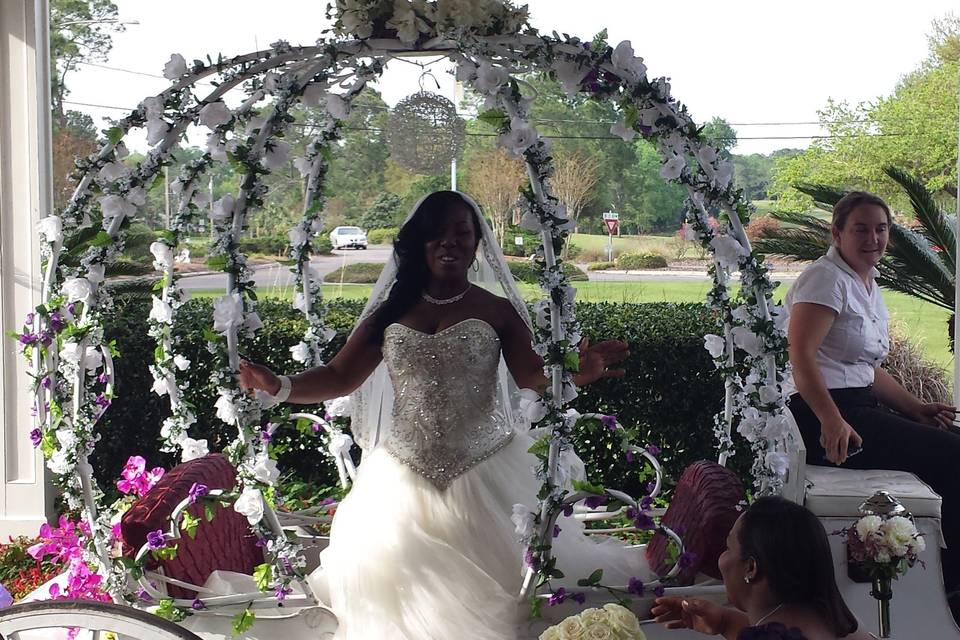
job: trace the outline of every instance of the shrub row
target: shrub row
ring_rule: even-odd
[[[600,412],[617,415],[623,424],[640,430],[639,444],[651,443],[662,447],[661,459],[668,476],[676,479],[684,467],[695,460],[714,457],[713,416],[722,406],[723,386],[703,346],[703,336],[714,324],[705,306],[698,304],[579,303],[576,308],[585,333],[593,342],[613,337],[630,342],[630,356],[624,364],[625,377],[604,379],[581,389],[573,407],[582,412]],[[170,466],[175,462],[159,452],[158,428],[169,412],[167,398],[154,395],[148,365],[152,360],[154,345],[144,334],[145,320],[150,309],[149,294],[118,294],[116,308],[106,327],[107,339],[115,339],[122,356],[117,362],[117,397],[98,428],[103,435],[92,461],[103,486],[112,485],[129,455],[143,455],[150,465]],[[200,299],[189,301],[179,312],[175,333],[180,341],[179,351],[193,363],[183,374],[187,386],[183,398],[195,406],[198,419],[192,435],[209,439],[211,450],[219,450],[234,437],[233,429],[216,418],[213,404],[218,395],[210,377],[217,365],[207,350],[202,331],[211,325],[212,300]],[[264,325],[254,338],[241,340],[241,351],[278,371],[297,371],[300,367],[290,357],[289,348],[299,341],[305,327],[302,315],[284,302],[266,299],[257,304]],[[615,436],[599,426],[585,425],[576,435],[576,449],[585,460],[592,480],[638,492],[642,483],[617,449]],[[297,431],[291,423],[279,427],[275,440],[280,450],[280,466],[284,473],[319,487],[336,484],[336,473],[315,436]],[[325,350],[327,361],[341,347],[362,308],[363,301],[332,300],[327,321],[338,333]],[[738,471],[746,469],[745,461],[737,461]]]
[[[274,256],[286,256],[289,249],[289,240],[286,236],[278,235],[247,237],[242,238],[239,243],[240,250],[246,254],[258,254]],[[312,252],[316,255],[329,255],[332,251],[332,244],[327,234],[321,234],[313,239]]]
[[[399,230],[396,226],[392,228],[383,228],[371,229],[367,233],[368,244],[392,244]]]
[[[667,259],[661,254],[649,252],[643,252],[639,253],[625,253],[618,255],[615,261],[617,268],[625,270],[654,269],[666,268],[668,265]]]
[[[533,263],[526,260],[510,260],[507,264],[514,278],[519,282],[530,284],[537,284],[539,276],[537,266]],[[564,262],[562,267],[565,274],[571,281],[588,281],[587,274],[581,269],[572,263]]]
[[[367,284],[376,282],[385,265],[381,263],[354,263],[347,264],[329,273],[324,276],[324,282],[335,284],[341,282]]]
[[[591,263],[587,265],[587,271],[607,270],[616,269],[616,263],[614,262],[602,261],[604,262],[597,262]]]

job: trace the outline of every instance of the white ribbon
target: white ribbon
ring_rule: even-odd
[[[333,458],[337,467],[340,481],[342,487],[347,488],[352,480],[356,478],[356,469],[354,463],[350,454],[350,450],[354,443],[353,439],[348,435],[335,429],[330,431],[330,439],[328,445],[328,452]]]

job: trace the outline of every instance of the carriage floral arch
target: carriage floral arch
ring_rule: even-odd
[[[126,227],[145,201],[145,194],[191,124],[209,128],[206,153],[186,166],[171,187],[179,202],[167,230],[150,248],[161,276],[148,321],[150,335],[158,342],[152,370],[155,393],[169,396],[172,412],[160,431],[166,449],[188,460],[206,454],[206,442],[188,436],[195,416],[181,398],[177,374],[190,365],[178,352],[171,328],[184,298],[173,269],[179,241],[198,217],[208,214],[215,230],[208,262],[228,275],[227,293],[216,301],[207,346],[218,360],[216,415],[239,431],[225,453],[237,469],[239,490],[232,508],[243,514],[265,542],[273,568],[263,582],[282,597],[303,562],[299,547],[285,538],[272,510],[278,473],[264,436],[263,403],[240,392],[237,381],[239,335],[252,335],[261,325],[248,266],[237,245],[247,220],[268,195],[262,176],[289,163],[289,145],[281,138],[297,104],[324,109],[325,119],[303,156],[292,161],[307,183],[302,219],[288,232],[296,286],[294,306],[305,315],[308,328],[291,355],[306,366],[321,365],[321,347],[335,335],[325,326],[319,279],[309,269],[310,240],[321,231],[324,179],[341,126],[355,96],[382,73],[386,59],[413,53],[445,55],[455,62],[457,78],[486,99],[481,119],[498,128],[498,146],[527,165],[529,188],[521,192],[522,227],[539,233],[542,243],[534,256],[544,297],[534,305],[534,349],[543,356],[550,385],[543,397],[528,403],[526,409],[550,435],[540,457],[541,505],[531,505],[527,558],[533,575],[549,580],[549,514],[570,497],[554,481],[561,452],[569,447],[574,420],[564,406],[577,395],[570,378],[580,334],[573,306],[574,294],[558,257],[572,225],[550,187],[552,168],[549,145],[527,118],[524,73],[547,72],[568,91],[617,104],[621,118],[610,131],[628,142],[638,134],[655,144],[662,158],[661,176],[687,187],[686,214],[693,237],[712,252],[714,285],[706,298],[718,318],[717,333],[706,336],[706,345],[725,381],[725,407],[714,423],[722,459],[732,450],[731,424],[750,442],[757,491],[774,493],[782,486],[787,465],[788,423],[780,389],[786,355],[782,315],[772,302],[773,284],[761,259],[753,254],[743,226],[750,208],[732,182],[732,167],[703,136],[683,106],[673,98],[666,78],[650,79],[628,40],[612,48],[601,37],[588,42],[555,33],[543,36],[528,25],[526,9],[498,1],[368,2],[337,0],[334,33],[305,48],[278,42],[262,52],[190,63],[175,53],[163,69],[172,84],[107,130],[99,152],[77,163],[78,186],[64,211],[41,220],[42,304],[27,318],[20,338],[34,378],[36,426],[30,437],[42,449],[70,507],[83,512],[94,554],[109,567],[110,514],[97,503],[100,498],[88,459],[98,438],[95,425],[109,406],[113,391],[112,352],[103,337],[103,316],[110,308],[109,294],[102,286],[105,266],[122,252]],[[240,190],[213,203],[205,201],[200,178],[216,162],[230,163],[243,175]],[[132,129],[145,129],[151,152],[133,167],[124,163],[124,136]],[[79,268],[59,265],[66,233],[86,241]],[[741,272],[741,296],[733,301],[728,292],[729,275],[735,268]],[[239,86],[247,93],[242,105],[231,110],[222,97]],[[108,591],[122,593],[123,571],[105,577]],[[722,210],[726,223],[716,230],[707,223],[707,210]],[[214,90],[198,96],[201,80],[213,80]]]

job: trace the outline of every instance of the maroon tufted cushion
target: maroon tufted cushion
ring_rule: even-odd
[[[680,585],[691,585],[698,571],[720,580],[718,558],[725,548],[726,537],[740,513],[738,506],[745,498],[743,485],[734,472],[714,462],[708,461],[699,461],[685,469],[677,485],[669,506],[660,522],[679,534],[684,543],[685,550],[693,554],[693,564],[681,571],[677,578]],[[646,548],[646,555],[651,567],[661,576],[670,569],[666,561],[667,537],[658,533],[653,536]]]
[[[199,503],[187,508],[190,514],[201,519],[193,540],[183,531],[175,559],[161,561],[165,575],[201,586],[213,570],[225,570],[251,574],[255,566],[263,562],[263,554],[249,528],[246,518],[232,509],[217,506],[213,520],[209,522],[203,517],[203,506]],[[169,515],[180,501],[187,497],[193,483],[205,484],[210,489],[231,490],[236,484],[235,470],[221,454],[212,454],[180,465],[164,475],[148,493],[137,500],[121,517],[121,531],[125,554],[132,556],[146,542],[147,534],[158,529],[168,530]],[[193,598],[195,593],[173,586],[168,586],[168,590],[173,597]]]

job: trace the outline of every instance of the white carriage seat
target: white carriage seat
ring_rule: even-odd
[[[826,517],[858,516],[858,507],[878,490],[885,490],[898,499],[913,516],[940,519],[941,515],[941,497],[915,475],[909,472],[876,469],[866,470],[857,470],[808,465],[806,469],[806,488],[805,505],[818,516]]]

